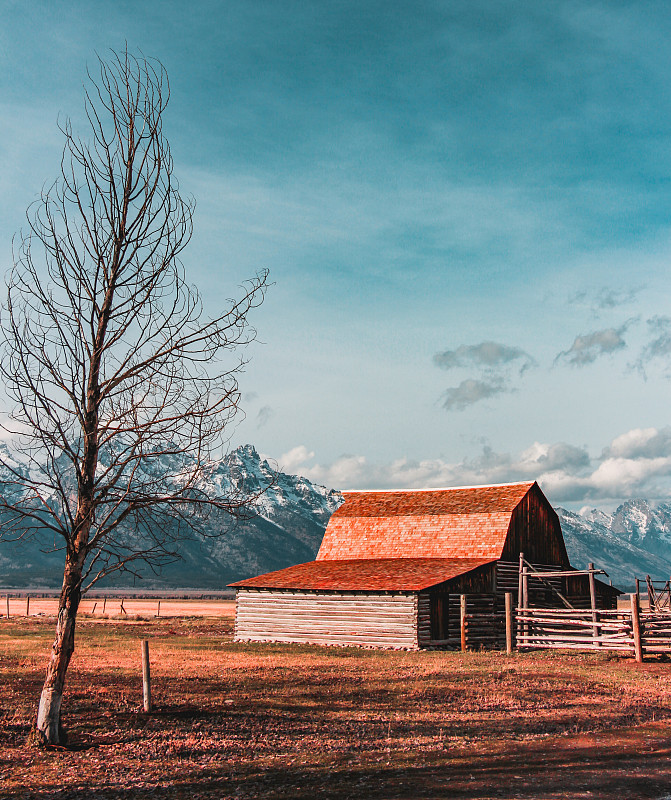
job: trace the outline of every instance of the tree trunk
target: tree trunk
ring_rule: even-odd
[[[55,641],[53,645],[40,700],[36,724],[37,734],[40,743],[49,745],[64,744],[66,738],[60,722],[61,706],[66,673],[75,646],[75,626],[76,616],[81,596],[81,581],[82,569],[73,553],[67,553],[63,585],[59,601],[59,607]]]

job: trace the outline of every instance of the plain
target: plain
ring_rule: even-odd
[[[3,618],[0,625],[0,797],[50,800],[80,797],[113,798],[495,798],[661,798],[671,791],[671,670],[667,662],[654,660],[641,664],[594,654],[526,654],[380,651],[349,648],[233,643],[230,607],[222,616],[82,615],[64,699],[64,722],[69,735],[67,748],[38,749],[28,743],[55,623],[50,615]],[[142,712],[140,640],[149,639],[154,707],[150,715]]]

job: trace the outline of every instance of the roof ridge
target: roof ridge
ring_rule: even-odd
[[[484,484],[444,487],[435,487],[416,489],[353,489],[341,490],[343,495],[349,494],[396,493],[413,493],[439,491],[454,491],[468,489],[475,489],[498,488],[529,485],[530,486],[538,482],[536,480],[511,482],[496,484]]]

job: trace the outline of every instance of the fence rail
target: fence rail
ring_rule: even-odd
[[[637,656],[637,638],[640,643],[640,655],[657,653],[671,653],[671,614],[667,612],[637,612],[633,610],[600,610],[596,612],[558,609],[554,610],[522,608],[517,610],[516,617],[517,636],[516,641],[518,649],[551,649],[610,650]]]
[[[667,611],[641,611],[637,595],[632,595],[630,609],[605,609],[513,608],[511,592],[506,595],[506,612],[502,614],[495,610],[488,611],[481,603],[469,606],[467,596],[461,595],[461,649],[478,649],[482,647],[505,647],[510,653],[514,645],[521,650],[544,649],[594,651],[613,651],[623,655],[631,655],[641,662],[645,654],[671,653],[671,613]]]

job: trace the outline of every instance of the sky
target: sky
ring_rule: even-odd
[[[308,3],[285,0],[0,2],[0,266],[4,273],[12,264],[12,239],[25,225],[26,209],[57,176],[63,142],[57,123],[68,118],[83,133],[83,84],[97,57],[125,47],[159,59],[168,70],[172,97],[163,119],[182,193],[196,199],[193,240],[182,256],[187,275],[202,291],[207,313],[218,314],[257,270],[269,268],[273,286],[252,320],[259,334],[241,381],[243,415],[231,432],[231,446],[249,442],[284,469],[333,488],[414,488],[537,480],[551,501],[567,507],[613,507],[629,497],[671,501],[671,90],[671,6],[665,2],[553,2],[317,0]]]

